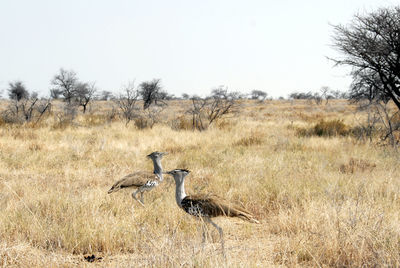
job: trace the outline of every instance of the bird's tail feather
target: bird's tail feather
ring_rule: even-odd
[[[259,224],[260,223],[253,215],[245,213],[243,213],[243,212],[239,214],[238,217],[244,220],[246,220],[250,222]]]
[[[120,184],[120,182],[118,182],[114,184],[110,189],[109,191],[108,189],[108,194],[110,194],[117,191],[121,189]]]
[[[239,206],[235,205],[225,205],[223,209],[224,211],[226,216],[233,217],[238,217],[242,219],[242,220],[246,220],[253,223],[260,223],[251,213],[247,211],[243,208]]]

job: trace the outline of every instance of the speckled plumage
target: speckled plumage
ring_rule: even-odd
[[[208,194],[210,195],[190,195],[185,197],[181,202],[181,208],[185,210],[189,214],[193,216],[200,217],[216,217],[221,216],[236,217],[253,222],[257,222],[250,212],[247,211],[243,208],[238,205],[232,203],[215,195]]]
[[[159,182],[160,181],[154,180],[150,180],[148,181],[142,186],[144,190],[145,189],[147,191],[148,191],[157,186],[158,186]]]

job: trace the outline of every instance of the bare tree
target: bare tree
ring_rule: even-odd
[[[189,99],[192,101],[192,107],[187,110],[186,113],[190,114],[192,118],[192,125],[193,129],[196,129],[201,131],[206,129],[204,128],[206,128],[203,123],[203,119],[205,112],[206,107],[208,103],[206,99],[203,99],[197,96],[193,96]]]
[[[209,124],[211,124],[219,118],[232,112],[237,106],[238,93],[234,92],[228,92],[227,88],[221,87],[212,90],[211,95],[207,98],[208,102],[206,111]]]
[[[368,117],[367,126],[373,121],[374,128],[377,120],[379,123],[379,130],[382,140],[389,140],[389,144],[393,146],[397,145],[398,141],[395,137],[396,132],[400,132],[400,127],[397,119],[400,109],[400,7],[394,7],[392,8],[382,8],[368,14],[362,15],[355,15],[352,23],[346,26],[341,25],[335,26],[334,46],[344,56],[334,60],[337,65],[344,65],[352,67],[351,74],[353,78],[349,94],[349,99],[353,102],[360,104],[360,109],[367,110],[369,115],[373,115]],[[392,100],[398,110],[393,112],[389,104]]]
[[[326,100],[325,105],[327,105],[330,99],[333,99],[334,97],[331,92],[333,91],[327,86],[324,86],[320,88],[321,95],[321,99],[322,98]]]
[[[383,87],[378,76],[375,72],[371,72],[364,70],[366,71],[361,72],[354,78],[352,83],[350,92],[349,97],[352,102],[359,103],[363,105],[364,100],[368,100],[368,105],[373,102],[380,102],[382,101],[386,103],[390,100],[390,97],[384,94],[385,93],[379,89]]]
[[[133,119],[137,116],[138,108],[136,105],[138,99],[140,95],[139,91],[136,89],[133,82],[130,82],[129,84],[124,87],[123,92],[118,98],[114,100],[118,107],[121,111],[124,118],[126,122],[126,126]]]
[[[3,118],[6,122],[13,123],[21,122],[30,120],[29,112],[27,115],[29,96],[29,92],[21,81],[18,81],[9,83],[8,94],[11,101],[7,108],[3,112]],[[34,107],[36,100],[36,98],[30,106]]]
[[[166,104],[165,101],[168,97],[168,94],[164,91],[163,91],[161,86],[160,79],[153,79],[152,81],[142,82],[139,86],[139,93],[144,102],[143,105],[143,109],[145,110],[150,107],[150,105],[154,104],[155,105],[161,105],[161,106]]]
[[[51,99],[49,98],[47,99],[42,99],[38,101],[35,107],[36,112],[37,116],[36,119],[36,123],[40,121],[40,120],[46,113],[49,114],[50,114],[52,106]]]
[[[400,111],[400,37],[400,6],[389,8],[381,8],[375,11],[365,15],[356,14],[351,23],[346,26],[341,25],[333,26],[335,32],[333,46],[344,56],[341,58],[333,59],[336,65],[343,65],[352,67],[351,74],[353,78],[353,85],[351,89],[351,97],[356,97],[355,100],[360,96],[370,95],[369,99],[377,98],[382,99],[391,99]]]
[[[313,99],[315,95],[310,91],[306,92],[293,92],[289,94],[289,98],[294,99],[304,99],[306,100]]]
[[[182,93],[181,97],[183,98],[181,99],[189,100],[187,99],[191,99],[190,98],[189,94],[185,93]]]
[[[322,102],[324,98],[325,94],[323,91],[321,95],[317,92],[311,93],[313,92],[309,91],[307,92],[293,92],[289,94],[289,98],[295,100],[295,99],[300,100],[307,100],[307,103],[311,104],[314,102],[316,103],[314,104],[320,105]],[[329,88],[328,89],[329,91]]]
[[[76,73],[74,71],[70,70],[69,71],[62,68],[61,68],[59,72],[59,74],[55,75],[53,79],[52,78],[51,83],[55,88],[54,87],[53,90],[57,90],[61,92],[64,97],[65,101],[66,101],[70,104],[75,96],[76,85],[78,81]]]
[[[335,99],[340,99],[345,98],[346,94],[343,93],[346,93],[339,90],[331,90],[331,92],[330,92],[334,100]]]
[[[191,115],[192,119],[192,124],[193,128],[201,131],[206,129],[210,125],[217,120],[228,114],[232,113],[238,106],[238,93],[232,92],[228,92],[227,88],[221,86],[211,91],[211,95],[205,98],[201,98],[196,96],[191,97],[192,105],[186,112],[186,113]]]
[[[379,102],[374,104],[374,106],[376,113],[379,117],[383,125],[385,131],[384,132],[385,134],[380,138],[384,141],[388,140],[389,138],[389,144],[394,147],[400,142],[399,140],[396,140],[394,133],[400,131],[400,121],[396,120],[393,119],[398,118],[399,118],[400,111],[393,113],[390,112],[390,108],[388,107],[388,103],[383,102]]]
[[[36,124],[40,120],[45,113],[50,111],[51,105],[50,100],[39,100],[35,94],[31,94],[31,97],[23,98],[19,99],[19,101],[17,97],[11,100],[7,108],[3,111],[2,116],[4,121],[10,123],[15,123],[32,122],[36,117]],[[27,94],[29,97],[29,93],[27,90]]]
[[[260,100],[258,101],[262,102],[266,99],[268,95],[265,91],[259,90],[252,90],[250,96],[251,94],[251,99],[256,100]]]
[[[11,101],[8,107],[3,112],[3,119],[5,122],[12,123],[20,123],[27,122],[31,121],[32,118],[35,105],[38,100],[39,99],[22,99],[19,101],[15,100],[11,100]]]
[[[92,83],[91,84],[87,83],[78,82],[75,87],[75,93],[78,104],[78,105],[83,107],[83,113],[85,113],[88,105],[90,101],[94,98],[96,91],[95,85],[96,84]]]
[[[8,94],[10,99],[13,100],[19,101],[23,99],[28,99],[29,97],[29,93],[22,81],[14,81],[16,82],[11,82],[9,83]]]
[[[25,99],[21,100],[20,105],[22,113],[26,122],[29,122],[32,118],[34,108],[38,100],[37,98],[32,98],[30,99]]]
[[[310,101],[314,100],[314,102],[318,105],[320,105],[322,103],[323,97],[317,92],[315,92],[309,100]]]

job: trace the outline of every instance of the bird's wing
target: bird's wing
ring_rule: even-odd
[[[195,216],[205,216],[214,217],[222,215],[225,215],[224,210],[219,204],[216,198],[212,198],[212,196],[208,195],[202,195],[198,194],[200,195],[190,195],[184,198],[181,203],[183,209],[188,213]]]
[[[109,193],[115,192],[123,188],[132,187],[140,187],[144,185],[147,181],[157,179],[157,175],[151,172],[141,171],[139,171],[125,176],[114,184],[108,192]]]
[[[183,207],[187,213],[194,215],[188,211],[190,207],[196,207],[201,209],[201,213],[205,216],[214,217],[221,216],[238,217],[242,219],[257,223],[258,222],[253,215],[242,207],[229,201],[215,195],[210,194],[206,195],[190,195],[186,197],[182,201],[182,209]]]

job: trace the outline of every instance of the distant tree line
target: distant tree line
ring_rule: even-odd
[[[348,93],[337,90],[333,90],[326,86],[322,87],[319,92],[310,92],[312,91],[304,92],[293,92],[289,94],[289,99],[301,99],[306,100],[313,101],[317,104],[321,104],[325,99],[325,104],[328,104],[329,100],[336,99],[348,99]]]
[[[110,117],[118,115],[125,120],[126,125],[133,121],[139,127],[151,127],[159,121],[159,116],[170,100],[183,99],[190,101],[191,107],[186,110],[185,114],[191,116],[191,129],[205,130],[217,120],[236,111],[239,106],[239,100],[244,99],[254,100],[261,103],[267,99],[268,93],[262,90],[253,90],[246,94],[242,94],[238,92],[230,92],[227,87],[220,86],[212,90],[210,94],[204,97],[184,93],[180,99],[163,90],[160,78],[142,82],[137,86],[132,82],[123,87],[119,94],[114,94],[109,91],[100,91],[96,88],[95,83],[80,80],[74,71],[61,68],[51,79],[50,98],[46,99],[42,98],[39,102],[37,93],[28,91],[22,81],[9,82],[8,95],[12,102],[6,110],[7,121],[28,122],[36,115],[38,121],[45,112],[50,112],[53,99],[62,100],[64,104],[62,112],[56,115],[60,122],[73,121],[77,114],[77,109],[82,106],[82,114],[86,113],[90,104],[93,100],[111,101],[116,106],[112,110]],[[290,98],[299,99],[317,99],[317,95],[309,93],[293,93]],[[320,94],[328,99],[336,97],[338,93],[327,89]]]
[[[132,120],[138,128],[151,127],[159,121],[160,115],[167,105],[169,100],[178,99],[164,90],[159,79],[141,82],[137,87],[133,81],[124,86],[117,96],[108,91],[99,92],[94,83],[80,80],[74,71],[61,68],[51,80],[50,98],[43,98],[39,100],[37,93],[29,91],[22,81],[10,82],[7,91],[11,102],[2,114],[5,121],[11,123],[24,122],[39,121],[46,112],[50,113],[52,105],[52,100],[63,100],[62,112],[58,111],[55,116],[60,124],[72,123],[76,116],[78,107],[82,107],[82,114],[87,113],[90,103],[94,100],[112,101],[112,110],[109,117],[121,116],[127,126]],[[247,97],[236,92],[229,92],[227,87],[221,86],[212,90],[207,97],[191,96],[183,94],[182,98],[190,100],[191,106],[184,113],[190,117],[192,129],[204,130],[219,119],[233,112],[239,107],[238,100]],[[250,95],[252,100],[264,101],[268,95],[265,91],[253,90]]]

